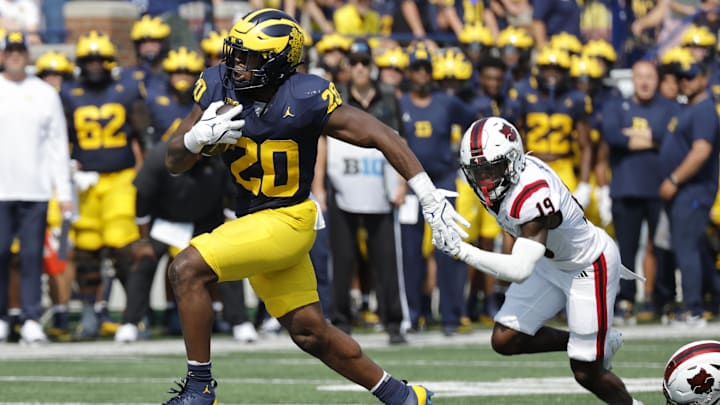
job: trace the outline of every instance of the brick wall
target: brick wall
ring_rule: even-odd
[[[132,25],[139,17],[138,9],[128,2],[116,1],[72,1],[66,3],[64,7],[65,25],[67,32],[66,43],[75,44],[81,34],[94,30],[107,34],[116,46],[118,53],[118,62],[121,67],[135,64],[135,53],[130,36]]]

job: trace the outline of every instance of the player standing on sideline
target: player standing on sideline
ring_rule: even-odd
[[[609,371],[611,358],[623,342],[620,333],[610,328],[614,301],[619,285],[620,274],[622,270],[618,248],[608,234],[585,219],[582,209],[555,172],[538,158],[525,154],[519,133],[513,125],[501,118],[492,117],[477,121],[466,131],[461,142],[460,158],[463,171],[485,207],[497,220],[504,230],[516,238],[511,255],[484,251],[462,241],[433,241],[444,251],[459,258],[479,270],[513,283],[507,291],[505,302],[496,316],[492,339],[493,350],[504,355],[560,351],[567,351],[576,381],[608,404],[640,404],[629,395],[621,379]],[[569,332],[543,325],[564,308],[567,312]]]
[[[112,321],[107,310],[107,298],[112,278],[100,272],[106,251],[113,260],[115,272],[122,282],[132,261],[131,244],[140,237],[135,220],[135,189],[132,182],[142,159],[137,135],[140,126],[131,112],[146,109],[135,83],[116,79],[112,71],[116,64],[116,49],[107,35],[92,31],[79,37],[76,49],[76,62],[81,72],[77,81],[63,83],[61,94],[70,130],[71,156],[79,166],[73,177],[79,194],[78,201],[79,218],[74,222],[75,244],[73,255],[76,265],[76,279],[84,304],[83,315],[78,333],[81,338],[93,338],[100,334],[114,334],[119,325]]]
[[[237,219],[223,224],[212,232],[197,236],[173,261],[169,273],[182,321],[188,361],[188,373],[178,393],[167,404],[216,404],[210,361],[210,334],[212,323],[212,310],[207,284],[248,278],[271,315],[277,318],[300,348],[318,358],[335,371],[367,389],[385,404],[429,404],[432,393],[422,386],[408,386],[391,376],[366,356],[356,342],[324,319],[320,305],[312,265],[308,254],[315,238],[318,207],[308,196],[314,173],[318,137],[323,133],[358,145],[379,148],[418,195],[437,240],[459,240],[461,231],[455,221],[462,219],[434,186],[418,161],[399,136],[391,129],[361,110],[344,105],[333,84],[316,76],[295,73],[295,68],[301,63],[303,36],[300,26],[286,13],[272,9],[261,9],[247,14],[233,26],[224,44],[225,63],[207,69],[195,83],[196,105],[169,142],[166,165],[173,174],[186,171],[196,163],[203,146],[218,143],[231,145],[223,156],[235,179],[238,192],[236,204]],[[223,102],[238,104],[226,114],[216,116],[216,111]],[[239,113],[242,119],[232,120]]]

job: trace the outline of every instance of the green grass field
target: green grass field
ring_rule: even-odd
[[[167,391],[184,372],[184,354],[181,340],[154,340],[130,345],[118,345],[109,341],[90,343],[53,344],[37,348],[8,344],[0,345],[0,405],[25,403],[124,404],[157,404],[169,398]],[[565,353],[502,357],[492,352],[488,344],[488,330],[481,330],[470,335],[446,338],[435,332],[412,336],[411,344],[398,347],[386,345],[384,334],[356,335],[372,357],[395,376],[425,385],[436,392],[433,404],[600,404],[573,381]],[[374,397],[333,373],[318,361],[294,348],[286,337],[263,340],[252,346],[235,343],[229,337],[217,337],[213,343],[214,374],[219,384],[217,393],[220,404],[376,404]],[[614,371],[622,377],[633,394],[647,405],[664,403],[660,387],[663,367],[670,355],[683,344],[703,337],[690,334],[663,338],[662,327],[656,326],[646,330],[639,326],[625,332],[626,342],[614,359]],[[706,338],[719,335],[720,327],[714,325],[703,331]]]

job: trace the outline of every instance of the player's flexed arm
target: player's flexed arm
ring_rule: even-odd
[[[466,232],[457,223],[469,228],[469,223],[457,213],[440,190],[436,189],[434,185],[418,160],[402,138],[391,128],[387,126],[369,114],[352,106],[340,105],[330,116],[323,130],[324,133],[349,143],[364,147],[374,147],[381,151],[393,167],[407,180],[409,185],[417,195],[423,208],[423,214],[433,231],[433,240],[437,247],[455,243],[461,239],[467,237]]]

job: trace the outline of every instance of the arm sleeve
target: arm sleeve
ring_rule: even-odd
[[[537,263],[544,255],[546,249],[544,245],[535,241],[522,237],[517,239],[513,247],[511,254],[504,254],[491,252],[482,250],[462,241],[460,252],[458,258],[473,267],[481,271],[503,280],[513,282],[521,282],[527,279],[531,274]]]
[[[652,135],[653,143],[659,147],[662,145],[663,140],[667,135],[669,131],[669,125],[673,118],[677,116],[678,111],[678,107],[675,103],[669,102],[664,110],[662,110],[665,118],[657,128],[652,128]]]
[[[702,139],[707,141],[711,144],[714,144],[717,136],[718,126],[718,120],[717,113],[713,107],[713,109],[707,108],[699,109],[697,115],[693,117],[692,124],[692,137],[693,141]]]
[[[602,123],[602,134],[604,138],[612,148],[618,148],[627,149],[628,147],[629,138],[621,134],[620,120],[620,112],[617,106],[618,104],[614,99],[604,106],[602,116],[606,118]]]
[[[49,146],[52,159],[51,165],[53,186],[56,196],[59,201],[70,201],[72,198],[70,176],[69,143],[67,129],[67,124],[62,104],[59,95],[53,91],[52,93],[51,109],[52,113],[49,130],[49,136],[50,142]]]

